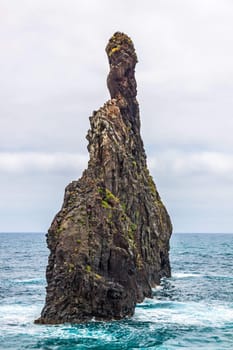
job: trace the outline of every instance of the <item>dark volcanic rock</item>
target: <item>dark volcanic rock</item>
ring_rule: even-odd
[[[134,73],[137,58],[131,38],[122,33],[115,33],[108,43],[106,50],[109,59],[110,67],[108,82],[111,98],[107,103],[90,117],[91,127],[87,135],[90,158],[87,169],[78,181],[74,181],[66,187],[63,207],[53,221],[48,233],[47,241],[50,253],[46,276],[48,285],[45,305],[40,318],[35,322],[51,324],[70,322],[75,323],[87,321],[93,318],[104,320],[119,319],[133,315],[136,303],[152,295],[152,287],[158,284],[163,276],[170,276],[169,251],[169,240],[172,228],[169,216],[160,198],[146,163],[146,157],[140,133],[139,107],[136,98],[136,84]]]

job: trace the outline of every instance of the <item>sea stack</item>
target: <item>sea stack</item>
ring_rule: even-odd
[[[159,284],[162,277],[170,277],[169,242],[172,230],[170,218],[161,200],[146,163],[146,156],[140,133],[140,120],[138,103],[136,98],[137,88],[135,77],[135,67],[137,59],[133,43],[129,37],[123,33],[117,32],[109,40],[106,50],[110,66],[107,84],[112,98],[90,117],[90,129],[87,136],[90,157],[87,168],[80,179],[72,182],[66,187],[63,206],[53,221],[47,235],[47,242],[50,253],[46,274],[47,282],[46,302],[39,319],[34,322],[43,324],[76,323],[88,321],[92,319],[101,320],[121,319],[133,315],[137,303],[142,302],[145,297],[152,297],[152,288]]]

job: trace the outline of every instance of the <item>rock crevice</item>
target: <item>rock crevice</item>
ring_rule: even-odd
[[[69,322],[74,323],[84,322],[94,318],[101,320],[119,319],[133,315],[136,303],[152,295],[152,288],[160,283],[161,277],[170,276],[169,249],[169,241],[172,230],[170,218],[161,200],[147,166],[145,153],[140,133],[139,105],[136,99],[137,89],[134,73],[137,59],[133,43],[127,35],[117,32],[112,36],[106,48],[110,66],[110,72],[106,81],[112,98],[90,117],[91,126],[87,136],[90,158],[87,168],[80,179],[69,184],[66,189],[62,208],[55,217],[48,232],[47,242],[50,253],[46,274],[47,284],[46,302],[40,317],[36,322],[50,324]]]

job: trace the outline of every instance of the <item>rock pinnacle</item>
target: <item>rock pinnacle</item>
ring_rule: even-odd
[[[86,322],[92,319],[103,320],[121,319],[133,315],[136,303],[142,302],[145,297],[152,297],[152,288],[159,284],[162,277],[170,277],[169,242],[172,230],[171,222],[147,167],[146,157],[140,133],[140,120],[138,103],[136,98],[137,88],[135,77],[135,68],[137,58],[132,40],[123,33],[117,32],[109,40],[106,49],[110,67],[107,83],[111,99],[90,117],[90,129],[87,136],[90,157],[87,168],[80,179],[72,182],[66,187],[63,205],[53,221],[47,235],[47,242],[50,252],[46,274],[47,282],[46,302],[39,319],[34,322],[43,324],[74,323]]]

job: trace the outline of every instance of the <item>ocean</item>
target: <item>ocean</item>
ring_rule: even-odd
[[[178,349],[233,350],[233,234],[173,234],[171,241],[171,250],[170,254],[172,269],[172,278],[163,279],[161,285],[154,290],[154,298],[146,300],[137,306],[134,316],[130,319],[106,323],[93,321],[87,324],[75,325],[66,324],[57,326],[34,325],[33,321],[38,317],[44,304],[46,283],[45,276],[45,271],[48,255],[45,239],[45,234],[33,233],[0,233],[0,349],[20,350],[29,349],[58,350],[93,349],[103,350],[132,349],[143,349],[174,350]]]

